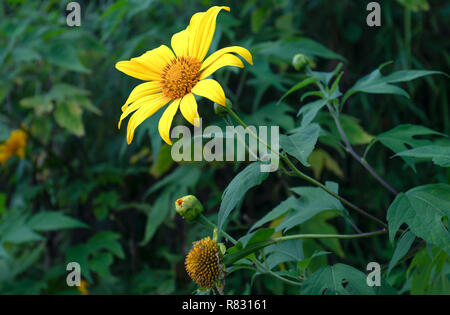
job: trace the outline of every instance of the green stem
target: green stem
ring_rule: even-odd
[[[201,213],[197,220],[201,223],[207,226],[213,230],[217,228],[218,227],[204,216]],[[220,234],[231,242],[231,243],[236,244],[237,242],[237,240],[235,239],[227,233],[221,229]]]
[[[382,226],[386,228],[388,227],[386,223],[374,216],[368,213],[345,199],[332,191],[324,185],[313,178],[305,174],[298,169],[290,160],[286,155],[282,155],[278,152],[273,150],[270,146],[259,138],[240,118],[230,107],[225,107],[230,115],[243,127],[248,131],[251,136],[252,136],[274,153],[286,163],[292,171],[294,175],[314,185],[319,187],[348,206],[352,209],[365,216],[375,221]]]
[[[274,244],[275,243],[288,240],[299,239],[307,239],[314,238],[314,239],[321,238],[323,239],[326,238],[351,239],[357,238],[361,238],[384,234],[387,233],[387,229],[382,229],[377,231],[364,233],[352,234],[300,234],[290,235],[278,237],[273,239]]]
[[[289,280],[275,273],[269,269],[264,267],[259,261],[255,259],[255,260],[252,261],[259,270],[260,272],[269,274],[270,275],[288,284],[297,286],[301,286],[302,284],[299,282]]]

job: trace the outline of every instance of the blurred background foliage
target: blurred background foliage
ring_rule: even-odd
[[[297,0],[202,1],[182,0],[117,0],[79,1],[82,9],[81,27],[66,26],[66,1],[31,1],[7,0],[0,3],[0,142],[6,141],[13,130],[22,129],[28,133],[25,157],[13,156],[0,168],[0,293],[81,294],[65,284],[66,264],[71,261],[80,262],[89,294],[101,293],[168,294],[193,292],[195,286],[184,272],[184,258],[193,242],[212,233],[201,226],[188,224],[174,214],[174,200],[191,192],[204,203],[207,216],[215,222],[223,190],[243,165],[229,162],[174,163],[170,157],[170,147],[162,143],[156,127],[161,112],[149,119],[137,129],[137,135],[130,147],[126,144],[124,128],[116,129],[122,106],[132,88],[140,82],[117,71],[113,66],[117,61],[128,59],[163,44],[170,45],[171,35],[186,27],[192,14],[218,4],[231,6],[231,13],[220,13],[211,50],[232,45],[247,47],[254,55],[254,66],[240,70],[229,68],[220,70],[216,76],[237,110],[243,113],[248,124],[275,124],[285,132],[300,124],[295,115],[302,103],[298,93],[292,93],[277,107],[277,100],[302,77],[291,65],[292,57],[299,52],[313,57],[316,71],[332,71],[340,60],[344,62],[341,90],[347,90],[358,79],[386,61],[394,61],[386,70],[423,69],[450,72],[450,5],[448,1],[403,0],[382,2],[382,27],[372,29],[366,25],[367,1]],[[357,94],[349,100],[345,109],[352,132],[350,136],[360,154],[374,136],[405,123],[421,125],[450,135],[449,81],[442,76],[430,76],[401,85],[411,96]],[[331,146],[323,137],[309,159],[313,168],[305,171],[321,181],[332,180],[340,183],[339,192],[383,219],[393,198],[340,148]],[[329,250],[335,254],[316,257],[311,263],[311,272],[324,265],[343,261],[363,271],[369,260],[387,264],[394,250],[386,235],[368,239],[341,241],[304,241],[303,251]],[[381,145],[375,144],[367,156],[368,162],[399,192],[431,182],[450,183],[450,168],[440,168],[431,163],[419,163],[416,173]],[[264,184],[248,192],[240,207],[231,216],[227,232],[238,238],[266,213],[287,197],[286,181],[304,184],[272,173]],[[407,276],[408,264],[403,263],[391,273],[390,283],[402,292],[424,293],[434,281],[421,281],[431,274],[428,255],[415,256]],[[267,276],[254,277],[251,271],[240,270],[227,277],[226,293],[297,293],[296,289]],[[333,213],[323,213],[308,221],[301,230],[311,233],[335,233],[346,229]],[[222,124],[209,101],[203,99],[198,106],[204,124]],[[375,229],[374,224],[357,217],[356,224],[365,230]],[[186,124],[181,115],[177,115],[173,125]],[[325,113],[317,118],[326,125],[328,117]]]

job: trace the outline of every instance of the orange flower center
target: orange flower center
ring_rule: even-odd
[[[169,64],[167,64],[164,68],[161,75],[161,86],[163,94],[167,97],[173,100],[180,98],[191,92],[191,90],[197,83],[199,81],[201,64],[195,58],[189,57],[180,57],[172,60]]]

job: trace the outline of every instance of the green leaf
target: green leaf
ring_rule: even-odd
[[[54,113],[54,117],[58,125],[66,129],[72,133],[78,136],[83,136],[85,132],[82,119],[82,111],[81,107],[77,103],[72,101],[67,102],[62,102],[58,104]]]
[[[28,222],[28,226],[32,229],[36,231],[48,231],[64,229],[79,228],[88,228],[88,225],[76,219],[67,216],[57,211],[44,211],[37,214],[31,218]]]
[[[20,100],[20,105],[25,108],[32,109],[33,109],[36,114],[37,115],[41,115],[41,114],[49,112],[53,110],[53,104],[48,96],[44,95],[36,95],[38,96],[28,97],[24,98]]]
[[[298,201],[296,197],[292,196],[282,202],[273,209],[267,213],[264,217],[259,220],[251,227],[250,231],[251,231],[263,225],[280,217],[290,210],[294,209],[299,210],[302,204]]]
[[[260,55],[266,55],[285,62],[291,63],[292,58],[297,54],[303,54],[311,57],[315,56],[330,59],[337,59],[345,61],[345,58],[338,54],[330,50],[321,44],[311,39],[304,37],[298,37],[294,38],[291,38],[275,41],[263,43],[254,48]]]
[[[219,233],[226,219],[237,204],[245,195],[247,191],[251,188],[256,186],[262,183],[268,176],[269,172],[261,172],[261,163],[257,162],[253,162],[240,172],[234,178],[226,188],[222,196],[222,200],[219,211],[218,216],[218,227]]]
[[[302,116],[301,126],[306,126],[310,124],[316,116],[319,111],[327,104],[328,100],[326,99],[319,99],[319,100],[309,103],[306,104],[301,107],[297,114],[297,117]]]
[[[390,83],[395,83],[409,81],[425,76],[435,74],[447,75],[445,73],[438,71],[414,70],[407,70],[397,71],[385,76],[382,75],[380,70],[385,64],[362,78],[355,83],[355,85],[346,92],[342,100],[342,104],[352,95],[358,92],[361,92],[377,94],[398,94],[409,98],[408,92]]]
[[[316,187],[295,187],[290,189],[301,197],[298,200],[298,205],[286,215],[285,219],[277,226],[276,231],[284,230],[285,232],[294,227],[305,222],[322,211],[331,210],[337,210],[344,213],[345,209],[339,200],[338,200],[320,188]],[[338,185],[333,182],[326,182],[326,187],[338,194]]]
[[[42,46],[42,51],[45,59],[51,63],[69,70],[85,73],[90,73],[91,71],[84,66],[78,57],[76,51],[75,47],[67,40],[62,41],[52,41],[47,44]]]
[[[241,243],[244,248],[254,243],[266,241],[270,239],[274,232],[274,228],[263,228],[254,232],[246,234],[246,235],[242,237],[237,241],[241,242]]]
[[[271,245],[267,246],[264,250],[265,254],[268,255],[266,262],[270,269],[272,269],[276,266],[282,263],[294,261],[296,262],[304,260],[304,257],[301,238],[296,240],[289,240],[281,242]]]
[[[406,255],[414,241],[416,237],[414,234],[409,231],[406,231],[400,238],[397,245],[388,267],[387,274],[388,275],[389,275],[391,271],[399,261],[402,258]]]
[[[409,149],[407,145],[414,148],[431,144],[431,140],[421,139],[415,139],[414,136],[425,135],[441,135],[440,133],[426,127],[415,125],[408,124],[404,124],[396,127],[388,131],[378,135],[376,138],[378,140],[384,145],[396,153],[404,152]],[[402,158],[408,166],[409,166],[415,171],[414,158],[407,156],[402,157]]]
[[[293,156],[298,160],[305,166],[309,166],[307,160],[309,156],[313,150],[317,141],[320,131],[320,126],[314,123],[306,126],[302,126],[291,131],[293,133],[288,136],[284,135],[280,135],[280,147],[289,154]]]
[[[389,234],[391,242],[394,238],[397,231],[403,223],[407,224],[413,233],[419,237],[439,247],[449,253],[450,251],[450,236],[449,232],[442,222],[444,217],[450,218],[450,185],[446,184],[429,184],[431,185],[420,186],[398,195],[389,208],[387,214],[387,218],[389,225]]]
[[[425,146],[419,147],[409,150],[397,153],[395,156],[409,157],[420,158],[432,159],[433,163],[439,166],[444,167],[450,167],[450,146],[428,145],[430,146]]]
[[[353,294],[371,295],[374,294],[373,288],[368,286],[366,282],[366,275],[362,272],[350,266],[343,264],[336,264],[332,266],[325,266],[316,271],[313,275],[306,279],[301,289],[301,294],[312,295],[335,295],[340,294],[344,295]],[[344,287],[344,280],[346,284]]]
[[[318,81],[318,79],[316,78],[307,78],[303,80],[295,85],[284,94],[280,99],[277,104],[281,102],[284,98],[296,91],[306,86],[314,83]]]

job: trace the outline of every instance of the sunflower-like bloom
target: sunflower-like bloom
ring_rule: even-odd
[[[208,77],[221,67],[230,66],[244,67],[242,62],[233,52],[245,59],[248,63],[252,64],[252,57],[249,51],[242,47],[234,46],[221,49],[213,53],[205,59],[214,35],[217,15],[222,10],[230,11],[230,7],[222,6],[213,6],[205,12],[196,13],[192,16],[189,26],[184,30],[173,35],[171,39],[172,51],[169,47],[162,45],[128,61],[121,61],[116,64],[117,69],[132,77],[149,82],[143,83],[135,87],[122,107],[122,113],[119,123],[119,129],[123,119],[134,112],[129,120],[127,128],[127,140],[128,144],[132,143],[135,128],[161,108],[170,102],[159,121],[158,130],[163,140],[170,145],[172,144],[170,137],[170,128],[174,117],[179,107],[182,114],[191,124],[195,125],[199,116],[194,95],[205,97],[218,104],[225,106],[225,95],[220,83]]]
[[[0,144],[0,163],[1,165],[5,164],[8,159],[13,156],[17,155],[21,158],[25,158],[25,150],[27,138],[27,134],[23,131],[19,129],[11,132],[9,139],[2,144]]]
[[[218,244],[208,236],[194,244],[185,261],[186,270],[193,281],[197,283],[200,287],[207,288],[213,287],[219,279],[221,272],[221,256]]]

